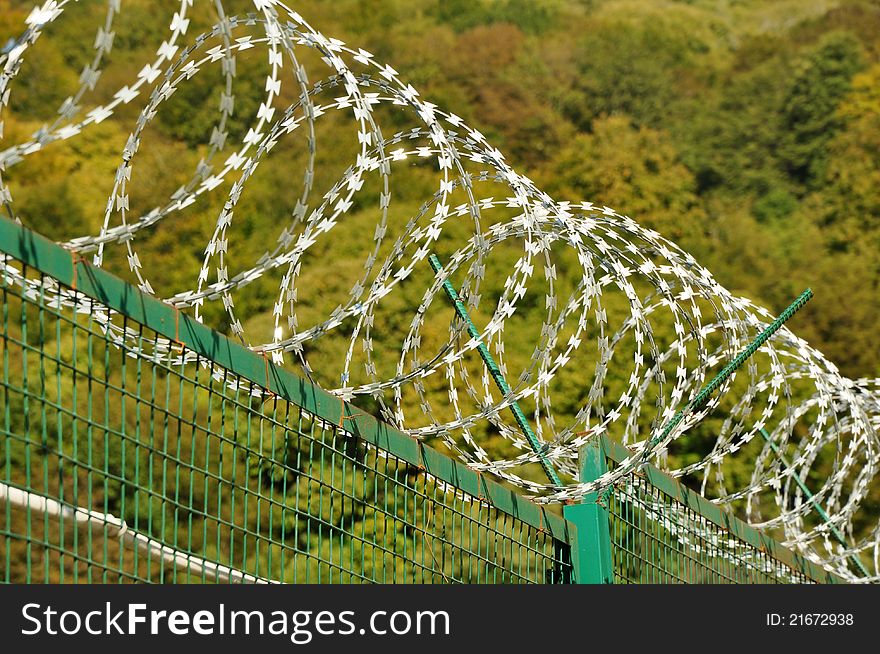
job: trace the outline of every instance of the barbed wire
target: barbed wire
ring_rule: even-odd
[[[138,252],[138,239],[165,219],[211,194],[226,193],[193,285],[164,299],[204,320],[205,303],[221,304],[233,336],[282,365],[297,364],[309,376],[341,380],[331,391],[346,400],[370,399],[384,419],[417,438],[439,439],[470,466],[521,487],[541,502],[567,502],[620,482],[650,459],[678,477],[691,476],[720,505],[743,501],[749,522],[763,529],[782,529],[787,544],[852,580],[846,561],[852,555],[872,559],[877,580],[880,529],[853,531],[875,479],[880,458],[880,380],[850,380],[805,341],[783,326],[745,367],[662,438],[663,428],[713,373],[774,319],[769,311],[724,289],[691,255],[655,231],[604,205],[555,199],[513,168],[479,131],[425,99],[390,66],[314,29],[301,15],[276,0],[254,0],[251,14],[229,15],[221,0],[200,1],[197,15],[217,22],[194,38],[189,34],[193,1],[181,0],[154,58],[106,103],[85,109],[112,51],[121,0],[108,0],[105,19],[95,35],[93,59],[84,65],[76,91],[61,103],[54,121],[0,152],[0,202],[11,219],[20,221],[6,175],[15,165],[57,142],[71,139],[140,98],[146,98],[123,148],[98,234],[78,236],[63,244],[103,266],[108,248],[123,248],[130,271],[143,291],[157,294]],[[145,134],[176,91],[189,80],[218,66],[221,72],[220,101],[205,152],[186,184],[149,211],[131,209],[132,177]],[[305,152],[302,185],[286,223],[264,255],[233,270],[232,228],[248,183],[281,143]],[[319,244],[349,226],[353,214],[374,211],[375,232],[366,235],[363,268],[344,301],[313,324],[304,326],[298,291]],[[10,39],[0,54],[0,128],[25,57],[64,12],[81,10],[68,0],[35,6],[20,37]],[[230,136],[239,58],[250,49],[265,57],[264,95],[240,143]],[[356,127],[350,165],[323,193],[317,181],[320,121]],[[234,298],[259,278],[281,276],[272,312],[272,338],[258,342],[246,329]],[[390,328],[381,311],[415,277],[429,280],[411,316],[395,322],[401,344],[393,366],[373,343],[376,333]],[[627,444],[633,454],[597,480],[579,479],[578,451],[605,432]],[[405,221],[393,213],[392,181],[413,167],[433,175],[436,191]],[[470,337],[444,300],[442,283],[455,278],[468,310],[485,318],[478,338]],[[110,312],[94,316],[117,343],[146,357],[167,357],[174,345],[160,340],[153,351],[138,350],[136,333],[114,322]],[[38,288],[6,259],[4,269],[31,293],[85,311],[74,294],[60,287]],[[542,295],[540,334],[529,356],[516,346],[525,306],[535,306]],[[309,362],[316,343],[333,335],[348,342],[336,372]],[[508,393],[498,393],[485,366],[475,367],[475,351],[482,342],[494,353],[503,376],[514,380]],[[504,416],[516,402],[527,406],[541,448],[536,452]],[[562,486],[537,482],[532,473],[545,456],[566,479]],[[732,478],[724,464],[738,457],[754,462],[750,480]],[[427,258],[439,247],[451,253],[433,278]],[[554,398],[577,387],[578,405],[554,408]],[[809,502],[793,474],[818,486]],[[703,429],[694,428],[719,407],[724,418]],[[807,519],[817,502],[826,510],[828,522]],[[487,447],[485,435],[500,434],[507,447]],[[449,321],[447,335],[438,343],[437,316]],[[848,535],[847,547],[832,539],[834,529]],[[788,454],[789,464],[782,466],[771,445]],[[687,464],[669,465],[671,449]],[[382,131],[382,123],[396,126],[390,137]]]

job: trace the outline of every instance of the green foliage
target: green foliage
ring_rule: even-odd
[[[684,159],[696,176],[701,194],[708,195],[716,191],[731,196],[744,193],[762,195],[779,186],[786,187],[789,182],[780,171],[777,152],[783,132],[780,116],[784,88],[790,73],[788,62],[777,53],[765,53],[755,60],[738,62],[744,69],[725,72],[717,88],[690,102],[687,111],[692,119],[669,127],[679,135]]]
[[[797,182],[808,186],[822,176],[826,162],[825,146],[841,126],[839,116],[835,111],[838,105],[850,88],[852,77],[860,68],[861,54],[858,40],[847,33],[833,33],[824,37],[816,49],[808,55],[796,71],[783,106],[782,127],[784,135],[783,161],[789,175]]]
[[[578,42],[574,62],[577,71],[571,99],[564,108],[565,114],[579,126],[585,129],[594,118],[604,114],[626,114],[638,123],[659,126],[676,97],[676,70],[684,65],[690,54],[687,45],[677,40],[660,25],[650,23],[633,25],[629,23],[598,24]]]
[[[477,26],[495,23],[511,23],[527,33],[540,34],[544,32],[554,24],[557,13],[554,6],[546,0],[438,0],[434,13],[438,21],[449,25],[459,33]]]
[[[614,207],[624,207],[627,214],[639,217],[640,222],[679,242],[701,231],[702,212],[699,207],[694,176],[682,163],[667,134],[647,127],[634,127],[629,119],[623,116],[599,118],[591,126],[591,133],[579,135],[561,150],[552,164],[545,185],[559,198],[602,198],[602,202]]]
[[[753,209],[754,214],[761,222],[787,218],[797,207],[797,201],[788,190],[781,188],[771,188],[768,192],[756,200]]]

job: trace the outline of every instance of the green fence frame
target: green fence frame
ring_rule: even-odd
[[[596,494],[563,509],[562,516],[365,413],[182,313],[22,226],[0,218],[0,253],[41,291],[27,293],[0,271],[2,302],[2,384],[0,466],[0,581],[205,582],[617,583],[625,581],[816,583],[841,581],[837,577],[795,555],[650,466],[615,487],[607,507]],[[676,516],[685,510],[689,523],[711,524],[717,535],[742,543],[735,574],[723,572],[703,551],[700,563],[713,574],[687,572],[695,557],[682,546],[682,538],[657,536],[668,517],[653,510],[651,502],[662,496]],[[112,311],[116,321],[144,345],[166,339],[198,364],[149,360],[115,345],[90,318],[71,316],[43,295],[48,283],[63,286],[89,305]],[[594,478],[625,455],[625,450],[603,439],[583,452],[583,479]],[[638,541],[655,549],[641,564],[663,573],[630,575]],[[88,350],[83,365],[60,346],[67,337]],[[753,559],[778,573],[739,574]],[[107,450],[121,447],[123,463],[111,471]],[[114,422],[107,407],[115,401],[128,419]],[[176,431],[176,452],[168,449],[168,431]],[[26,427],[16,427],[14,411],[22,412]]]

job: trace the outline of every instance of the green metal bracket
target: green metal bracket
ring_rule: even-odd
[[[470,318],[465,306],[451,282],[447,279],[443,283],[444,290],[460,318],[465,322],[468,334],[478,343],[477,348],[479,353],[500,391],[505,395],[509,394],[511,390],[489,350],[479,339],[480,333]],[[552,485],[559,487],[563,485],[556,471],[545,455],[544,448],[532,430],[525,415],[516,401],[512,401],[511,408],[516,422],[534,452],[539,455],[540,464]],[[443,268],[439,258],[435,255],[431,254],[428,261],[435,273],[440,273]]]
[[[571,540],[571,554],[574,571],[575,583],[584,584],[613,584],[612,548],[608,507],[599,503],[599,494],[594,492],[586,495],[582,503],[564,506],[564,517],[575,525],[576,529]],[[602,440],[598,439],[583,447],[580,454],[581,481],[590,481],[596,479],[607,471],[606,456]]]

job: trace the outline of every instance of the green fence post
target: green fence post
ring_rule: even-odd
[[[570,542],[575,584],[613,584],[613,572],[609,517],[607,508],[599,503],[599,493],[591,493],[585,496],[582,503],[565,506],[563,510],[565,518],[575,525],[575,530]],[[580,454],[581,481],[594,480],[607,471],[604,439],[585,445]]]

